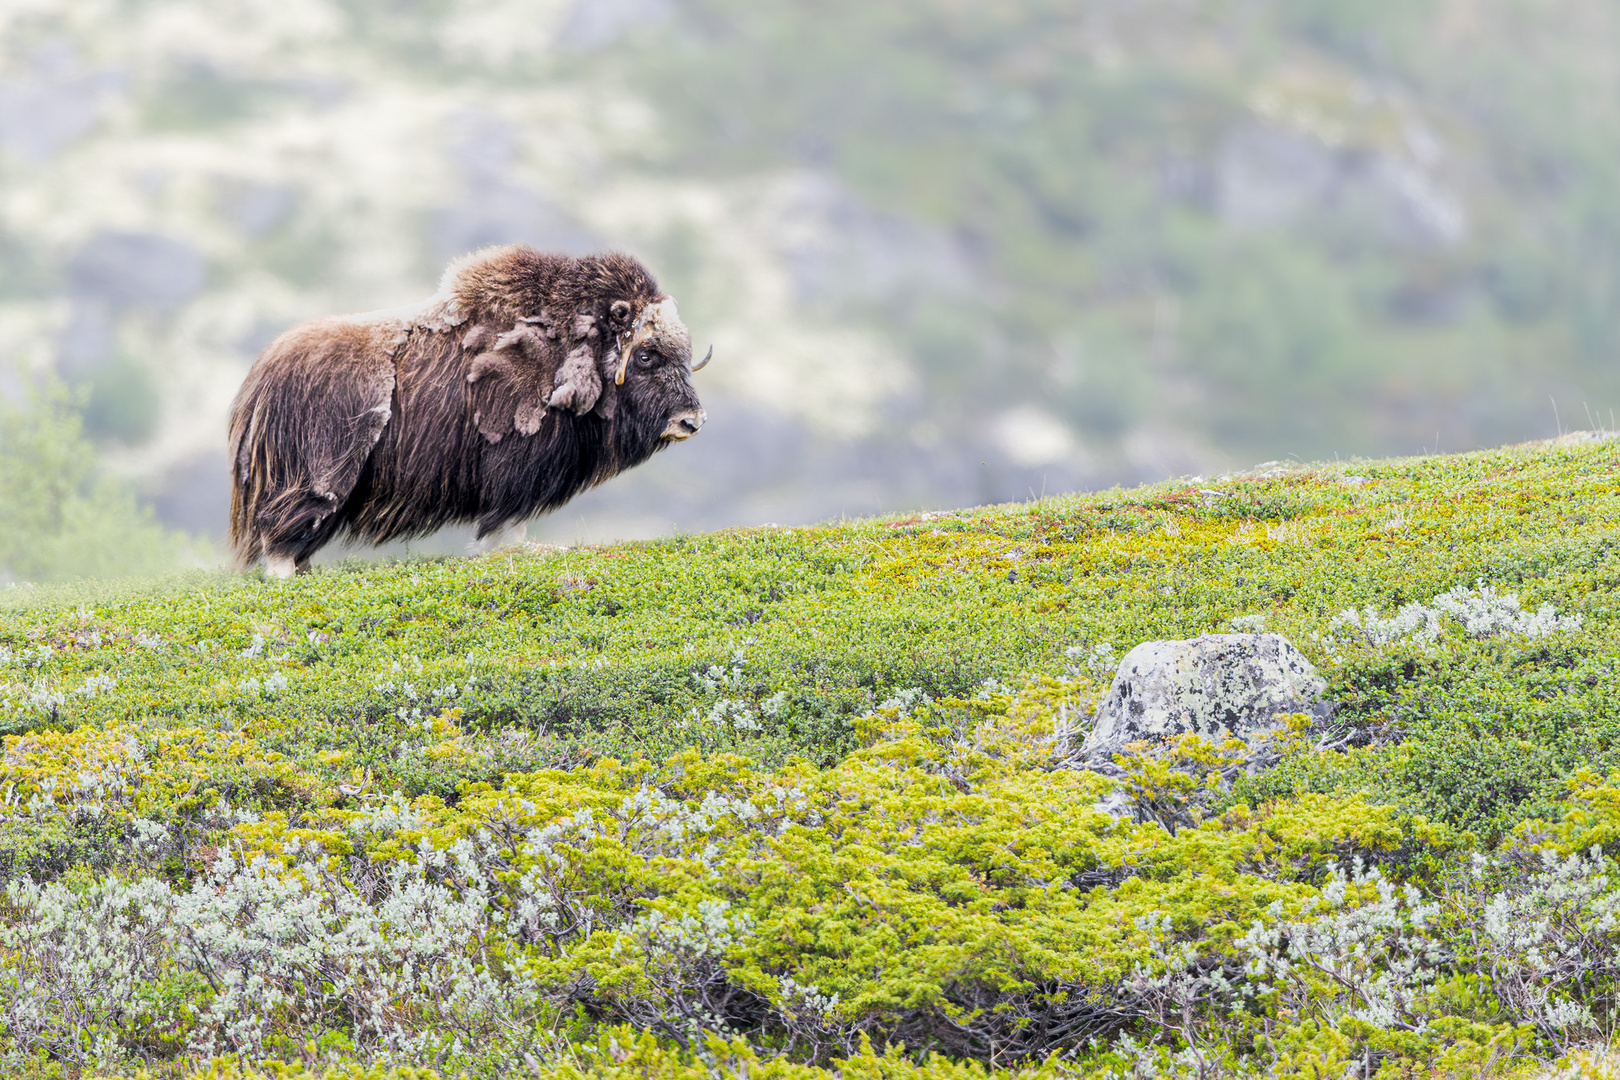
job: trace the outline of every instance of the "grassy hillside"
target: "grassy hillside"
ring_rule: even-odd
[[[8,1076],[188,1076],[221,1053],[249,1076],[271,1059],[309,1070],[418,1065],[446,1076],[775,1073],[1037,1072],[1301,1075],[1354,1063],[1475,1074],[1602,1044],[1612,1034],[1620,952],[1613,858],[1620,833],[1615,667],[1620,653],[1620,444],[1576,438],[1461,456],[1294,467],[955,513],[325,570],[291,582],[207,575],[153,585],[8,589],[0,609],[0,860],[7,882],[0,995]],[[1324,671],[1340,710],[1327,728],[1299,725],[1251,772],[1229,748],[1182,746],[1167,758],[1135,757],[1117,783],[1070,766],[1114,661],[1137,642],[1236,626],[1282,631]],[[1134,813],[1120,822],[1093,807],[1118,783]]]

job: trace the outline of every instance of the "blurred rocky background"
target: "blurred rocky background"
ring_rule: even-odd
[[[653,266],[714,363],[698,379],[712,418],[703,435],[530,526],[531,538],[570,541],[1001,501],[1286,459],[1451,451],[1612,424],[1620,380],[1620,9],[1602,0],[883,0],[5,0],[0,5],[0,404],[0,502],[43,498],[23,447],[76,438],[101,465],[67,486],[101,520],[220,548],[228,496],[223,449],[226,406],[257,351],[285,326],[315,315],[407,304],[429,294],[446,259],[482,245],[520,241],[562,251],[630,250]],[[0,505],[0,579],[64,573],[30,566],[17,514]],[[455,550],[461,534],[414,546]]]

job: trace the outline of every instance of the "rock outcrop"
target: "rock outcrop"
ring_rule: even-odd
[[[1235,737],[1254,747],[1276,732],[1283,716],[1304,712],[1325,719],[1333,707],[1319,698],[1326,685],[1310,662],[1279,633],[1207,634],[1191,640],[1144,642],[1125,654],[1080,754],[1088,765],[1105,765],[1129,743],[1140,741],[1166,744],[1189,732],[1216,742]]]

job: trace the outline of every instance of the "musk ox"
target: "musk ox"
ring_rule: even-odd
[[[341,533],[372,543],[424,535],[446,524],[474,522],[480,536],[550,509],[700,430],[706,417],[690,381],[693,365],[690,335],[646,268],[628,256],[565,257],[518,246],[482,250],[451,263],[435,296],[415,307],[314,320],[282,333],[258,358],[233,402],[229,432],[232,473],[231,541],[244,568],[261,559],[274,577],[305,570],[313,553]]]

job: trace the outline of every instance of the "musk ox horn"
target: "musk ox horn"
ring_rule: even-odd
[[[694,372],[700,370],[708,364],[712,358],[714,350],[713,346],[711,345],[703,359],[692,366],[691,370]]]

